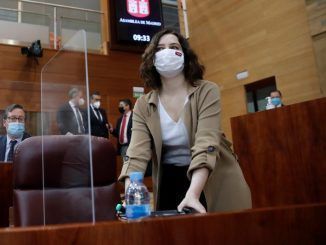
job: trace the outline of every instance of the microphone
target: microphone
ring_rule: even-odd
[[[117,213],[125,214],[126,210],[126,208],[120,203],[117,204],[115,209]]]

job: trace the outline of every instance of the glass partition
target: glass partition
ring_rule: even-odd
[[[91,138],[88,129],[88,125],[90,125],[89,108],[89,94],[87,60],[87,49],[86,34],[83,30],[78,32],[65,42],[61,49],[53,56],[43,68],[41,74],[41,98],[42,154],[43,188],[43,211],[44,225],[53,224],[81,222],[95,222],[95,214],[93,190],[93,183]],[[71,47],[77,47],[79,52],[67,51]]]
[[[82,29],[87,33],[87,47],[89,52],[98,53],[102,52],[101,19],[103,18],[103,14],[98,10],[69,6],[69,2],[62,4],[56,4],[53,2],[42,1],[40,2],[36,1],[34,2],[22,1],[22,9],[25,11],[42,13],[48,15],[51,20],[50,27],[50,37],[51,47],[55,46],[52,43],[56,40],[57,44],[56,47],[60,49],[61,44],[65,43],[77,32]],[[79,6],[91,7],[93,8],[97,6],[96,2],[92,4],[90,3],[85,5],[82,2],[73,4]],[[77,50],[77,48],[72,48],[72,50]],[[53,36],[56,35],[56,38]]]
[[[73,18],[63,17],[60,18],[60,22],[61,28],[59,28],[61,32],[60,34],[62,37],[62,41],[64,42],[74,35],[78,30],[83,29],[86,31],[87,35],[87,47],[89,51],[96,52],[102,50],[101,24],[100,16],[94,16],[93,20],[82,20]]]

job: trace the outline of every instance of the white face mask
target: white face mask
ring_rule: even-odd
[[[171,78],[176,76],[180,74],[183,70],[184,66],[184,55],[182,51],[173,49],[163,49],[163,50],[156,52],[155,56],[154,65],[155,66],[158,73],[162,76],[167,78]]]
[[[81,106],[85,104],[85,100],[82,98],[80,98],[78,102],[79,106]]]
[[[100,105],[100,101],[97,101],[93,103],[94,108],[99,109]]]

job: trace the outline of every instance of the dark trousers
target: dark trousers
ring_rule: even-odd
[[[187,191],[190,185],[190,182],[187,177],[187,171],[189,166],[181,166],[181,167],[170,164],[162,164],[162,168],[160,188],[159,193],[158,210],[176,210],[178,206],[184,198]],[[206,202],[203,192],[200,197],[200,201],[206,209]]]

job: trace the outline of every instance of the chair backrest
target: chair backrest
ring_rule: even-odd
[[[56,224],[76,222],[88,222],[92,221],[91,188],[91,184],[89,148],[89,140],[88,136],[78,136],[52,135],[50,136],[43,136],[43,148],[42,145],[42,136],[32,137],[25,140],[18,145],[15,151],[13,163],[14,193],[13,201],[14,205],[14,226],[20,226],[38,225],[49,224]],[[95,217],[96,221],[110,220],[115,219],[115,206],[120,199],[116,174],[116,152],[111,142],[105,138],[95,137],[91,137],[92,151],[92,161],[95,208]],[[44,216],[43,205],[46,211]],[[42,157],[42,147],[44,153]]]
[[[0,161],[0,227],[8,227],[9,225],[9,207],[12,206],[13,181],[12,164],[7,162]]]

